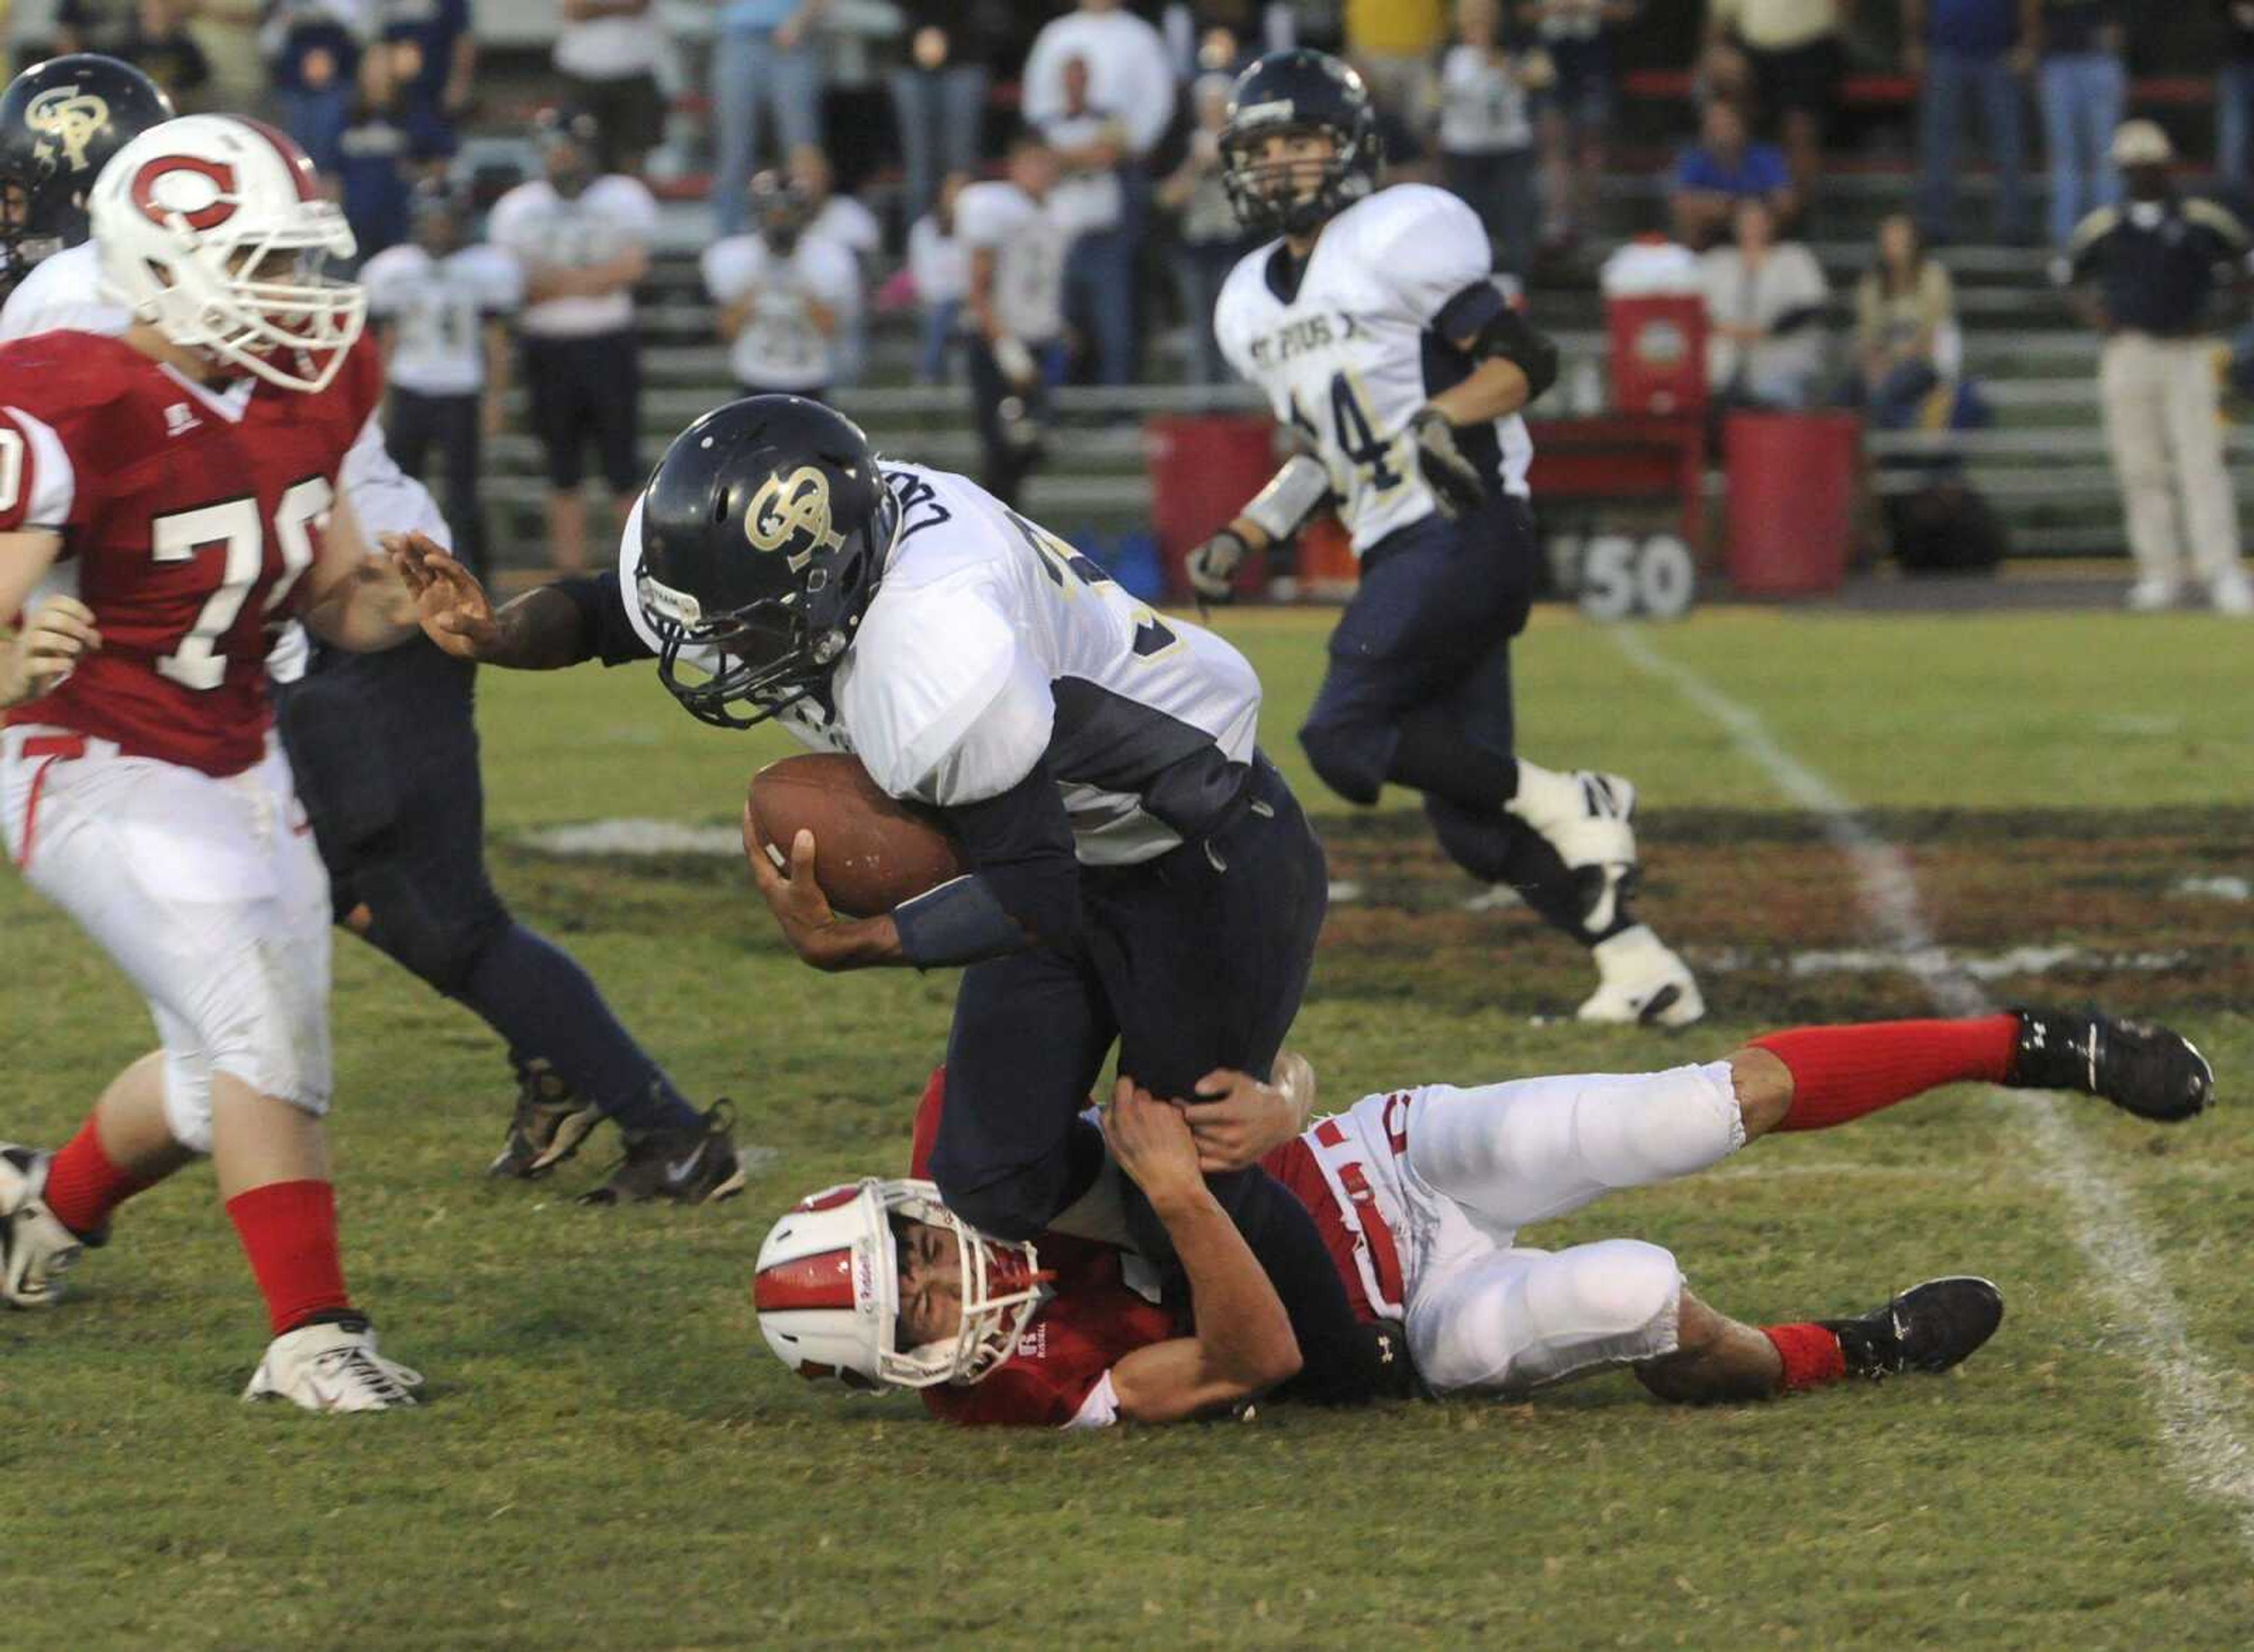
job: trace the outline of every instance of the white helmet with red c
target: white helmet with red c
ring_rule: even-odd
[[[294,139],[264,122],[233,116],[194,115],[160,122],[124,145],[106,165],[88,197],[88,216],[107,289],[141,320],[155,325],[172,344],[203,352],[287,389],[318,392],[332,380],[365,324],[366,296],[360,285],[324,276],[326,260],[351,258],[356,243],[339,206],[322,198],[312,164]]]
[[[865,1178],[810,1195],[775,1223],[760,1250],[753,1294],[761,1331],[776,1356],[808,1378],[836,1378],[856,1389],[976,1384],[1007,1359],[1040,1302],[1042,1279],[1032,1245],[992,1240],[964,1223],[942,1203],[936,1186],[928,1180]],[[952,1231],[962,1245],[962,1320],[956,1335],[903,1351],[895,1346],[900,1308],[895,1215]]]

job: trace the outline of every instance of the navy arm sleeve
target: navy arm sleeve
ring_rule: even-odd
[[[584,657],[600,659],[606,667],[655,658],[654,653],[634,629],[626,612],[622,585],[615,570],[606,570],[597,575],[574,577],[554,582],[550,587],[570,599],[578,612]]]
[[[990,799],[942,810],[975,871],[896,909],[893,915],[906,956],[920,968],[966,963],[1037,945],[1076,956],[1083,946],[1079,871],[1071,827],[1054,780],[1043,760],[1016,785]]]

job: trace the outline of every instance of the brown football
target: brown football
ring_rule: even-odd
[[[968,870],[956,844],[933,812],[892,798],[878,788],[857,757],[844,754],[808,753],[781,759],[760,770],[752,780],[742,820],[746,854],[762,856],[788,876],[789,846],[799,830],[811,830],[816,841],[816,877],[836,910],[854,916],[878,915]]]

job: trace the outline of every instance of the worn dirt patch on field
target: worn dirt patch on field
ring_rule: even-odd
[[[2254,996],[2254,950],[2245,904],[2197,892],[2254,867],[2244,812],[2211,811],[1874,812],[1872,826],[1910,857],[1938,944],[1982,973],[1998,1000],[2101,998],[2121,1010],[2240,1005]],[[1722,1016],[1770,1020],[1927,1013],[1926,999],[1906,963],[1895,968],[1864,921],[1846,864],[1805,816],[1687,809],[1639,819],[1645,871],[1641,912],[1699,971],[1711,1005]],[[1420,816],[1389,813],[1326,822],[1334,878],[1359,890],[1333,908],[1312,992],[1319,997],[1402,998],[1460,1010],[1522,1002],[1530,1014],[1569,1014],[1592,978],[1581,952],[1522,909],[1466,911],[1480,891],[1441,855]]]

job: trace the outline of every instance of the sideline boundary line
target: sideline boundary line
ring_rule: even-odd
[[[2152,1237],[2135,1212],[2127,1189],[2098,1162],[2053,1094],[1997,1090],[2030,1140],[2038,1171],[2067,1204],[2072,1238],[2090,1267],[2093,1290],[2109,1320],[2126,1334],[2148,1376],[2164,1449],[2191,1490],[2229,1507],[2245,1546],[2254,1550],[2254,1454],[2236,1431],[2228,1383],[2188,1340],[2182,1308]],[[1756,712],[1658,649],[1638,626],[1616,625],[1604,629],[1614,647],[1637,669],[1668,686],[1726,731],[1737,751],[1760,769],[1790,801],[1812,816],[1852,867],[1863,914],[1918,978],[1935,1007],[1950,1016],[1979,1015],[1997,1008],[1975,981],[1950,962],[1935,942],[1910,864],[1900,850],[1872,830],[1852,802],[1779,743]]]

